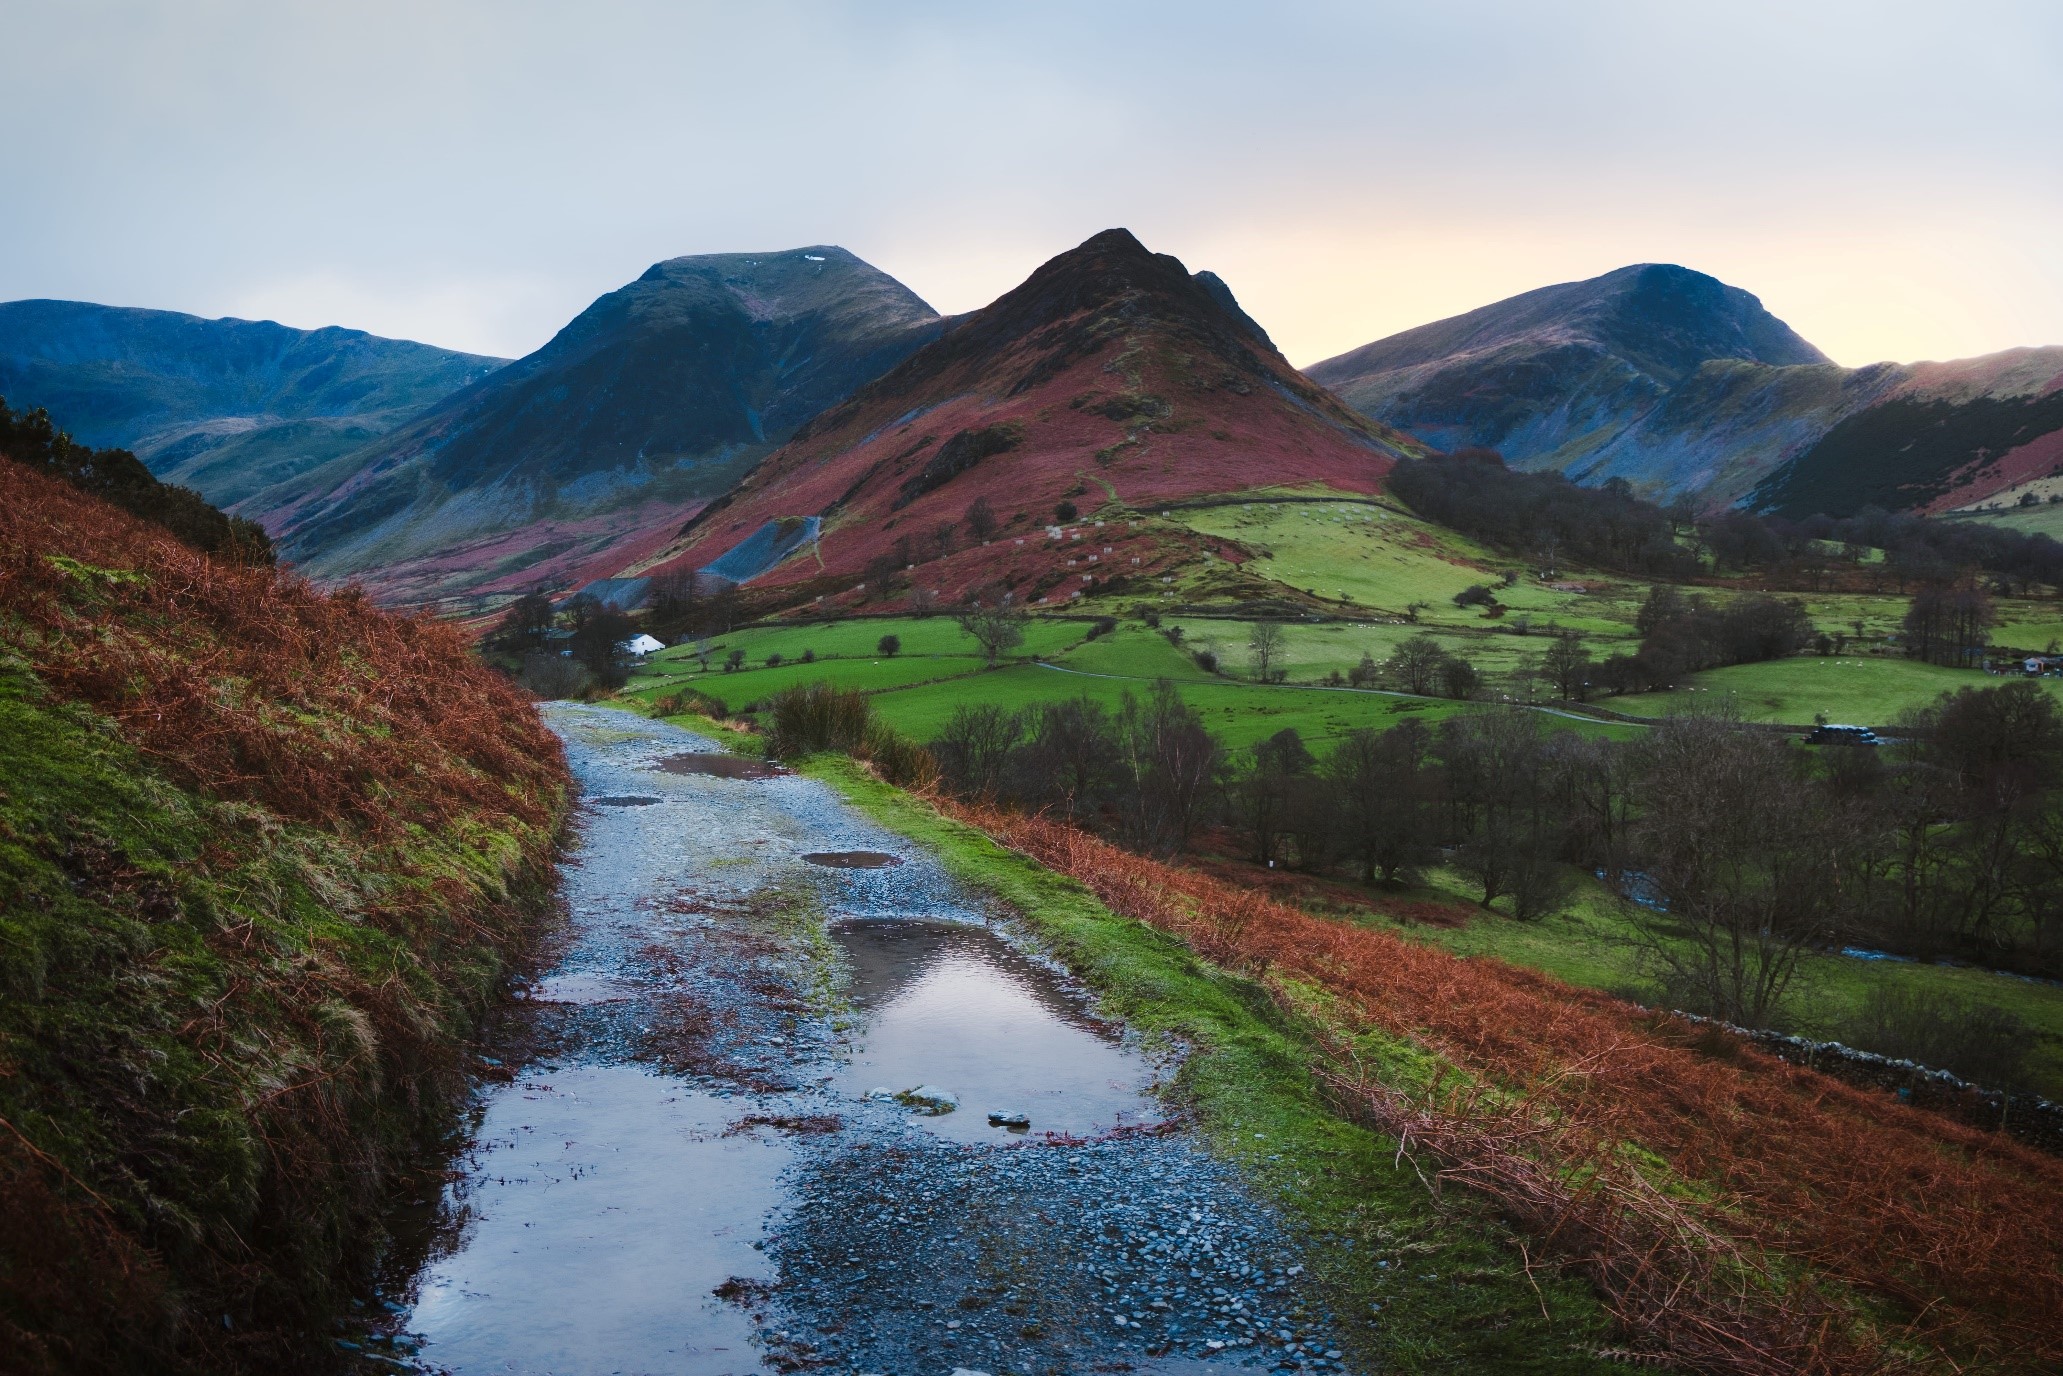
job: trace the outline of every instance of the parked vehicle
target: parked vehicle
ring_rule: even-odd
[[[1840,724],[1823,724],[1814,728],[1805,738],[1806,744],[1821,745],[1850,745],[1875,746],[1880,743],[1880,738],[1872,729],[1860,726]]]

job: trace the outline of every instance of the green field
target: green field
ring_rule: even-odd
[[[1602,575],[1560,580],[1570,585],[1559,589],[1530,579],[1525,565],[1393,507],[1365,502],[1257,502],[1181,511],[1182,524],[1200,534],[1236,542],[1257,556],[1245,566],[1252,573],[1315,596],[1350,603],[1377,616],[1403,617],[1414,604],[1424,604],[1417,617],[1424,625],[1494,628],[1499,618],[1486,618],[1479,609],[1456,607],[1452,598],[1474,584],[1497,586],[1504,571],[1520,575],[1518,583],[1497,592],[1507,618],[1520,617],[1590,633],[1614,635],[1628,632],[1646,585]]]
[[[2049,1098],[2063,1098],[2063,987],[1972,968],[1856,958],[1826,953],[1804,957],[1781,1029],[1819,1038],[1840,1039],[1872,987],[1883,985],[1911,989],[1937,999],[1955,999],[1995,1005],[2020,1018],[2040,1035],[2025,1068],[2031,1088]],[[1588,881],[1568,911],[1534,922],[1521,922],[1485,910],[1462,927],[1450,928],[1400,924],[1376,916],[1367,920],[1463,955],[1492,957],[1554,975],[1573,984],[1626,994],[1645,1000],[1657,993],[1642,966],[1640,943],[1619,902],[1596,881]],[[1430,888],[1407,895],[1473,907],[1470,892],[1461,876],[1443,871],[1430,876]]]
[[[2044,534],[2063,541],[2063,503],[2044,503],[2028,507],[2013,506],[2003,510],[1971,513],[1960,513],[1947,519],[1993,525],[2032,534]]]
[[[1878,727],[1891,725],[1903,711],[1930,703],[1943,692],[1998,685],[2009,679],[1976,671],[1947,668],[1901,658],[1860,656],[1802,657],[1712,670],[1690,676],[1674,691],[1603,700],[1603,705],[1635,715],[1658,716],[1730,700],[1746,719],[1809,726],[1819,714],[1831,721]],[[2063,702],[2063,680],[2048,678],[2040,682]]]
[[[1083,694],[1114,707],[1123,695],[1167,678],[1235,748],[1291,726],[1315,744],[1360,726],[1382,727],[1411,715],[1433,722],[1464,708],[1453,701],[1328,690],[1328,679],[1349,674],[1365,655],[1382,664],[1406,638],[1423,634],[1478,670],[1484,701],[1522,700],[1536,691],[1528,673],[1562,629],[1579,632],[1595,660],[1634,652],[1640,644],[1634,621],[1649,586],[1638,580],[1565,569],[1545,583],[1527,565],[1424,522],[1384,499],[1296,500],[1313,494],[1282,492],[1219,505],[1172,509],[1164,518],[1222,556],[1236,545],[1250,556],[1238,571],[1223,556],[1190,566],[1158,600],[1228,608],[1274,593],[1258,578],[1338,603],[1352,620],[1282,620],[1278,663],[1289,682],[1265,686],[1251,682],[1250,622],[1226,615],[1165,614],[1161,629],[1182,633],[1179,645],[1136,619],[1136,592],[1082,599],[1071,618],[1042,617],[1027,623],[1025,643],[991,673],[950,616],[854,619],[809,625],[762,626],[710,638],[699,647],[677,646],[655,655],[632,682],[634,692],[693,686],[737,712],[797,683],[823,681],[867,691],[881,717],[916,739],[929,740],[962,703],[992,702],[1011,707]],[[1820,631],[1841,638],[1845,652],[1714,670],[1691,676],[1673,691],[1602,700],[1600,705],[1638,717],[1656,717],[1727,699],[1748,719],[1806,726],[1817,717],[1883,727],[1946,691],[2001,682],[1979,672],[1926,666],[1897,656],[1894,641],[1910,599],[1893,592],[1794,593]],[[2063,601],[2001,598],[1996,643],[2034,650],[2063,639]],[[1478,583],[1495,589],[1499,614],[1454,605],[1453,595]],[[1750,594],[1746,584],[1696,588],[1692,594],[1722,600]],[[1120,617],[1118,630],[1090,640],[1091,617]],[[884,657],[876,647],[886,633],[901,638],[900,654]],[[727,674],[720,666],[732,651],[743,651],[744,667]],[[1198,651],[1215,654],[1220,673],[1199,667]],[[1589,731],[1601,728],[1543,716],[1543,722]]]
[[[1041,663],[1022,653],[992,671],[970,652],[974,646],[948,618],[858,620],[826,626],[754,628],[711,639],[706,673],[692,653],[676,648],[659,653],[635,673],[626,691],[643,699],[686,686],[715,698],[736,712],[799,683],[823,681],[868,692],[878,716],[919,742],[934,739],[959,706],[991,702],[1013,710],[1043,701],[1087,696],[1114,712],[1127,692],[1143,697],[1159,679],[1168,679],[1228,746],[1240,749],[1288,727],[1315,745],[1336,739],[1351,728],[1386,728],[1409,717],[1431,724],[1478,704],[1294,682],[1267,686],[1203,671],[1186,648],[1134,621],[1100,638],[1088,639],[1089,621],[1032,621],[1025,648],[1040,647]],[[1315,659],[1333,651],[1317,648],[1337,640],[1345,669],[1370,645],[1379,657],[1411,627],[1292,627],[1297,638],[1310,637],[1313,677],[1323,677]],[[1199,638],[1217,636],[1229,665],[1244,665],[1245,623],[1199,623]],[[1542,714],[1542,725],[1601,734],[1624,734],[1633,729]],[[860,656],[890,632],[933,653]],[[726,673],[719,665],[732,649],[744,650],[749,667]],[[811,664],[789,658],[807,647],[818,654]],[[763,666],[769,653],[785,655],[779,667]],[[1380,632],[1372,641],[1336,632]],[[832,652],[850,650],[854,658],[832,658]]]

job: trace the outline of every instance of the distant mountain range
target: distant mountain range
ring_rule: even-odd
[[[2021,349],[1960,362],[1839,367],[1741,290],[1680,266],[1648,264],[1538,290],[1389,337],[1297,373],[1219,279],[1152,252],[1113,229],[1054,259],[992,305],[948,322],[890,276],[836,246],[670,259],[599,299],[541,349],[514,363],[365,334],[56,301],[0,303],[0,394],[17,407],[44,406],[83,443],[131,447],[158,475],[267,525],[286,556],[320,579],[361,578],[387,600],[413,602],[571,586],[618,574],[717,565],[731,576],[847,587],[893,552],[909,555],[981,497],[1006,522],[1039,527],[1059,501],[1144,503],[1305,482],[1372,492],[1396,456],[1478,446],[1591,485],[1619,477],[1650,497],[1805,514],[1878,506],[1934,512],[2004,500],[2063,471],[2063,348]],[[1006,570],[993,552],[961,580]]]
[[[1423,453],[1423,445],[1358,415],[1290,367],[1218,279],[1148,250],[1122,229],[1106,231],[1046,263],[998,301],[953,322],[940,337],[814,420],[696,518],[679,540],[647,557],[633,573],[709,566],[744,546],[786,553],[770,532],[807,530],[815,536],[809,553],[761,575],[762,583],[818,584],[839,596],[872,568],[923,562],[929,584],[950,594],[998,583],[1022,594],[1055,588],[1060,562],[1045,530],[1062,500],[1087,513],[1115,501],[1139,510],[1158,502],[1255,487],[1320,483],[1347,491],[1374,492],[1397,457]],[[1086,548],[1073,583],[1129,575],[1134,565],[1105,563]],[[966,513],[985,500],[998,525],[988,546]]]
[[[335,327],[304,331],[279,324],[55,300],[0,302],[0,395],[18,409],[43,407],[82,444],[133,450],[161,479],[200,489],[213,503],[231,506],[384,433],[437,400],[501,367],[504,361]]]
[[[1754,296],[1687,268],[1652,263],[1535,291],[1395,335],[1314,366],[1308,373],[1366,415],[1404,429],[1438,448],[1495,448],[1517,467],[1557,469],[1588,485],[1620,477],[1657,499],[1687,497],[1708,508],[1738,503],[1791,515],[1850,514],[1866,505],[1937,511],[1988,499],[2063,468],[2063,349],[2023,349],[1952,363],[1840,368],[1766,310]]]
[[[716,496],[814,416],[937,335],[941,318],[907,288],[841,248],[821,246],[770,253],[681,257],[656,264],[637,280],[600,298],[539,350],[459,392],[383,438],[267,494],[268,516],[285,554],[317,575],[362,575],[384,594],[416,601],[458,592],[561,584],[598,559],[606,564],[628,545],[670,534],[700,502]]]

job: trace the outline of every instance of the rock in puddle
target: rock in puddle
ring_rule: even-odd
[[[893,1096],[896,1102],[933,1116],[938,1116],[957,1111],[960,1102],[958,1096],[948,1090],[927,1084],[900,1091]]]

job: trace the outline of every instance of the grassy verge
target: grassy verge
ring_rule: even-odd
[[[1312,1073],[1321,1028],[1316,1017],[1289,1016],[1257,983],[1213,967],[1173,938],[1113,913],[1077,883],[996,844],[978,830],[942,816],[922,800],[883,783],[842,757],[816,756],[803,767],[879,823],[933,849],[957,879],[1013,907],[1053,953],[1100,993],[1111,1011],[1151,1040],[1191,1049],[1174,1087],[1215,1149],[1261,1184],[1312,1242],[1315,1267],[1362,1365],[1404,1372],[1617,1370],[1617,1364],[1597,1355],[1608,1339],[1608,1320],[1585,1285],[1540,1268],[1529,1279],[1515,1241],[1489,1208],[1458,1194],[1435,1200],[1410,1164],[1399,1161],[1395,1141],[1343,1120],[1327,1108]],[[755,744],[702,717],[671,719],[730,744]]]

